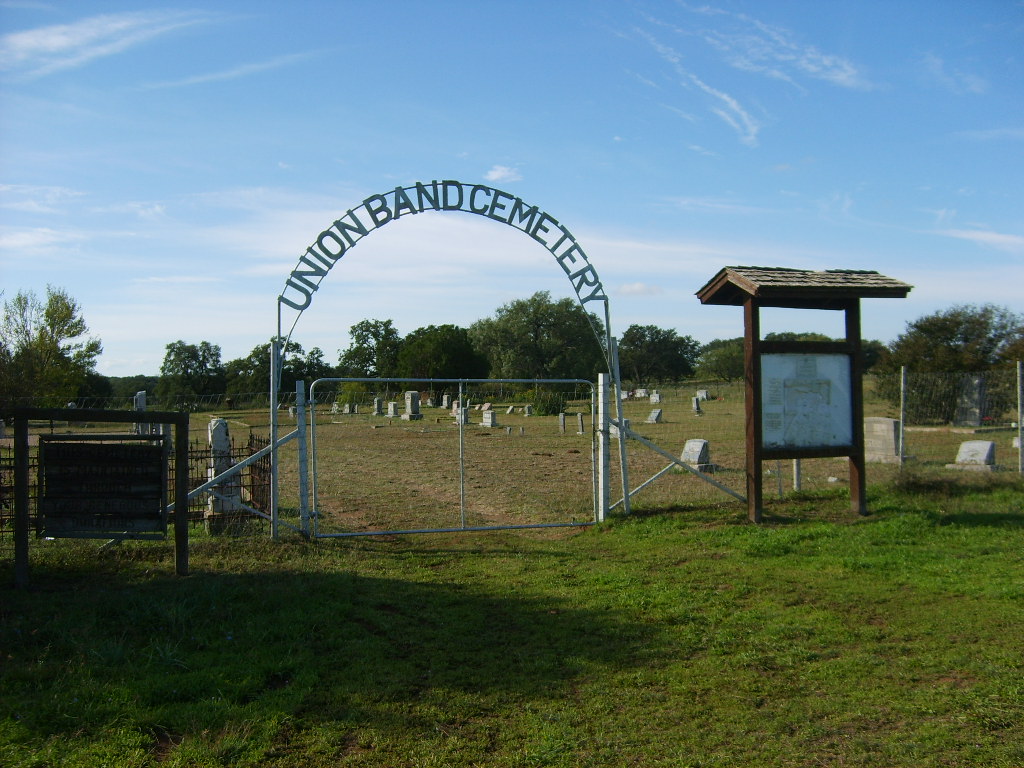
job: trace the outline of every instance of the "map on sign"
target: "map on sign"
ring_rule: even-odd
[[[848,446],[852,444],[852,409],[849,356],[842,354],[764,354],[760,356],[762,379],[762,445],[766,448],[808,448]]]

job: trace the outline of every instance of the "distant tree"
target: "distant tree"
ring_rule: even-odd
[[[247,394],[268,392],[270,383],[270,341],[253,348],[247,356],[231,360],[225,364],[226,392],[230,395]],[[302,346],[295,342],[288,341],[282,363],[279,392],[294,392],[296,382],[302,380],[307,386],[317,379],[333,375],[333,369],[325,362],[322,350],[318,347],[313,347],[308,353],[304,353]]]
[[[349,331],[351,342],[348,348],[339,352],[339,375],[345,377],[390,377],[396,375],[398,354],[402,342],[402,338],[390,320],[374,320],[362,320],[352,326]]]
[[[959,305],[922,317],[908,324],[906,331],[895,340],[879,366],[879,371],[892,372],[903,366],[916,372],[982,372],[1018,358],[1024,346],[1024,315],[1017,314],[1004,307],[986,304],[981,306]]]
[[[700,344],[690,336],[679,336],[674,329],[663,329],[653,325],[642,326],[634,324],[625,331],[619,343],[620,374],[638,385],[659,382],[674,382],[693,374],[700,351]]]
[[[397,359],[397,375],[413,378],[485,378],[488,374],[488,360],[474,348],[467,330],[454,325],[430,326],[413,330],[403,341]]]
[[[702,347],[696,370],[697,377],[730,381],[744,378],[744,341],[742,337],[730,339],[716,339]]]
[[[145,391],[150,395],[155,396],[157,385],[159,381],[159,376],[144,375],[140,374],[126,377],[109,377],[112,388],[111,395],[116,398],[130,398],[140,391]]]
[[[159,401],[164,407],[177,407],[176,402],[181,399],[189,400],[204,395],[221,394],[225,392],[225,370],[221,360],[221,348],[204,340],[197,345],[178,340],[167,345],[164,360],[161,367],[161,376],[155,392]]]
[[[764,336],[764,341],[820,341],[824,342],[835,341],[832,337],[816,332],[770,332]]]
[[[20,291],[4,305],[3,319],[0,323],[0,398],[30,397],[38,401],[61,405],[75,398],[89,385],[91,375],[95,375],[95,362],[102,350],[100,339],[87,337],[88,329],[77,302],[64,289],[47,286],[45,303],[32,291]]]

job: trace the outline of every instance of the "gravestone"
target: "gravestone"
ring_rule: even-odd
[[[496,412],[492,409],[488,409],[482,412],[482,426],[487,427],[498,427],[497,416]]]
[[[986,471],[990,472],[995,470],[995,443],[991,441],[976,440],[961,442],[956,459],[956,463],[946,465],[946,469],[956,469],[976,471]]]
[[[296,417],[296,407],[294,406],[289,406],[288,409],[288,413],[290,417]]]
[[[240,474],[236,474],[214,487],[219,496],[210,495],[204,515],[205,526],[210,533],[222,533],[227,527],[228,521],[224,517],[227,513],[236,512],[241,509],[241,497]],[[233,466],[231,455],[231,443],[227,421],[222,418],[212,418],[208,426],[208,437],[211,453],[210,464],[207,470],[209,481]]]
[[[423,418],[419,408],[420,398],[418,391],[405,391],[405,412],[401,415],[401,419],[411,421],[419,420]]]
[[[566,429],[566,415],[564,412],[560,412],[558,417],[559,421],[559,427],[560,433],[565,433]]]
[[[634,397],[637,399],[643,399],[649,396],[648,392],[646,388],[639,388],[634,391]]]
[[[710,395],[708,390],[704,389],[705,390],[699,390],[695,393],[699,400],[704,401],[710,400]]]
[[[577,434],[585,434],[584,421],[584,415],[581,413],[577,413]]]
[[[955,426],[981,426],[986,408],[986,393],[985,380],[983,376],[974,374],[966,374],[961,377],[954,421]]]
[[[332,405],[330,413],[333,415],[335,415],[339,413],[339,403],[335,401]]]
[[[451,409],[451,396],[448,394],[443,394],[442,396],[441,407],[444,409]]]
[[[702,400],[698,397],[692,397],[692,409],[694,413],[698,414],[702,414],[702,409],[700,404]]]
[[[523,410],[524,416],[529,417],[533,415],[533,406],[528,404],[524,406]]]
[[[506,415],[511,415],[515,412],[515,407],[513,406],[509,406],[506,410]]]
[[[452,416],[457,416],[460,410],[461,402],[457,399],[451,403],[451,410]]]
[[[663,410],[659,408],[660,409],[653,409],[650,413],[645,423],[652,424],[662,423],[662,416]]]
[[[352,405],[349,403],[345,403],[344,405],[343,403],[342,413],[345,414],[351,414],[352,412]]]
[[[686,464],[703,473],[714,473],[715,466],[710,459],[709,444],[707,440],[703,439],[688,439],[684,446],[684,449],[681,455],[681,461]]]
[[[899,463],[899,420],[882,417],[865,417],[864,422],[864,437],[865,461],[881,463]]]
[[[1019,436],[1014,436],[1012,442],[1012,446],[1013,448],[1017,448],[1019,449],[1021,447],[1020,438]],[[2,426],[0,426],[0,429],[2,429]]]
[[[488,402],[483,404],[482,404],[481,408],[483,411],[487,411],[492,409],[492,404]]]
[[[146,399],[146,390],[136,392],[133,399],[133,404],[134,410],[141,411],[146,411],[147,406]],[[139,435],[152,433],[152,429],[155,425],[147,423],[135,423],[133,427],[133,433]]]
[[[389,401],[387,404],[387,411],[386,415],[391,418],[399,416],[398,409],[398,403],[395,401]]]
[[[383,399],[379,397],[375,397],[373,400],[373,409],[372,414],[378,416],[383,415]]]
[[[453,415],[454,415],[455,419],[455,423],[460,425],[464,425],[469,423],[468,416],[468,408],[458,408]]]
[[[609,433],[610,437],[616,438],[620,438],[620,432],[619,428],[615,424],[609,423]],[[628,430],[630,427],[631,419],[622,419],[625,428]]]
[[[661,394],[655,389],[650,396],[649,400],[651,404],[660,404],[661,400]]]

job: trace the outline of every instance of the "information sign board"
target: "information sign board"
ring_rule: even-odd
[[[167,528],[166,499],[167,458],[162,435],[132,440],[126,435],[91,436],[87,441],[80,436],[40,435],[39,454],[39,520],[43,535],[56,538],[159,538],[165,536]]]
[[[807,449],[851,446],[853,441],[852,398],[849,355],[843,354],[764,354],[760,355],[762,399],[762,445],[768,449]]]

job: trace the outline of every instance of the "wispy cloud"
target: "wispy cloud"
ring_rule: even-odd
[[[650,296],[662,294],[665,291],[659,286],[641,282],[634,282],[619,286],[617,293],[623,296]]]
[[[648,42],[657,54],[665,63],[669,64],[680,79],[680,84],[686,87],[694,86],[712,99],[708,109],[735,130],[739,136],[741,142],[750,146],[756,146],[760,123],[749,114],[735,97],[708,84],[682,66],[682,56],[673,48],[646,31],[637,28],[636,32]],[[668,107],[687,119],[693,119],[689,114],[673,107]]]
[[[75,198],[80,197],[82,193],[64,187],[52,186],[10,185],[0,185],[0,208],[27,213],[53,214],[62,212],[63,204]]]
[[[685,211],[697,211],[707,213],[747,214],[756,213],[766,213],[767,209],[736,203],[731,201],[712,198],[688,198],[675,198],[670,201],[678,208]]]
[[[950,69],[942,58],[932,53],[927,53],[922,57],[921,66],[930,80],[942,88],[956,95],[975,94],[982,94],[988,92],[989,84],[984,78],[955,68]]]
[[[314,54],[307,52],[285,55],[273,58],[266,61],[246,64],[216,72],[193,76],[177,80],[147,84],[144,89],[159,89],[184,87],[222,81],[233,80],[290,65],[309,58]]]
[[[210,16],[196,12],[149,11],[92,16],[73,23],[49,26],[7,34],[0,38],[0,70],[17,72],[29,78],[40,77],[64,70],[76,68],[100,58],[117,54],[156,37],[181,28],[206,22]]]
[[[522,176],[518,170],[508,166],[500,165],[494,165],[485,175],[485,180],[493,182],[513,182],[522,180]]]
[[[1024,236],[1014,235],[979,229],[946,229],[937,231],[939,235],[971,241],[980,245],[1015,254],[1024,255]]]

